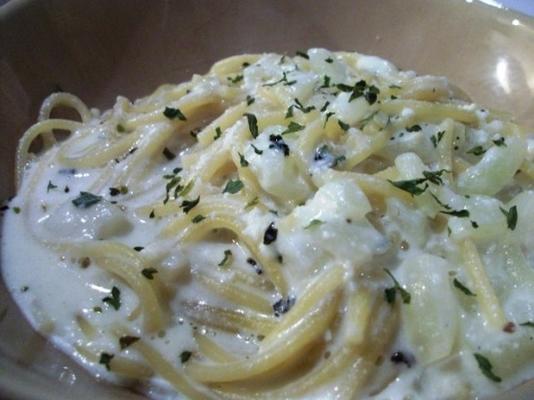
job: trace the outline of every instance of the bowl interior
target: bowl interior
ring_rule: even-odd
[[[4,135],[0,145],[0,199],[8,198],[14,191],[13,171],[15,148],[19,137],[35,120],[40,103],[51,91],[60,89],[79,95],[90,107],[109,108],[118,94],[134,99],[149,93],[163,82],[177,83],[187,79],[195,72],[203,73],[214,61],[233,54],[272,51],[291,54],[296,50],[317,47],[374,54],[392,60],[399,68],[412,69],[421,74],[446,75],[476,102],[511,113],[530,130],[534,130],[534,19],[469,1],[389,0],[336,0],[327,2],[296,0],[290,2],[264,1],[236,2],[229,0],[183,0],[174,2],[162,0],[115,1],[53,0],[14,0],[0,8],[0,131]],[[0,393],[9,398],[49,399],[78,398],[137,398],[132,392],[106,385],[97,385],[92,377],[32,331],[10,299],[6,287],[0,283]],[[523,386],[513,398],[528,398],[533,389]]]

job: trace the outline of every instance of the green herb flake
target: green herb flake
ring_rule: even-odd
[[[326,111],[326,110],[330,103],[329,101],[326,101],[320,110],[320,112],[322,112]]]
[[[468,218],[470,215],[469,211],[465,209],[461,210],[456,210],[444,211],[440,211],[440,213],[444,214],[449,215],[460,218]]]
[[[506,148],[505,138],[503,137],[498,138],[500,139],[493,140],[493,143],[497,146],[502,147],[500,146],[505,146]]]
[[[119,187],[111,187],[109,188],[109,192],[110,196],[114,197],[120,194],[122,194],[123,195],[128,193],[128,187],[124,185],[123,185]]]
[[[241,180],[237,179],[238,180],[229,180],[226,185],[223,191],[223,193],[227,193],[234,194],[240,191],[244,186],[243,182]]]
[[[325,120],[323,125],[323,129],[325,127],[328,121],[335,113],[333,112],[329,112],[325,114]]]
[[[285,115],[285,119],[293,117],[294,113],[293,114],[293,109],[295,106],[296,105],[292,105],[290,106],[289,106],[287,110]]]
[[[115,286],[113,286],[111,292],[111,296],[107,296],[102,299],[103,302],[109,305],[115,309],[115,310],[119,310],[121,305],[120,292],[120,290]]]
[[[227,264],[231,262],[232,256],[232,251],[229,249],[228,249],[224,251],[224,257],[220,263],[218,263],[218,266],[222,267],[227,265]]]
[[[249,166],[249,162],[245,159],[244,155],[238,152],[238,153],[240,160],[240,166],[243,167],[247,167]]]
[[[188,351],[183,351],[180,355],[180,359],[182,364],[187,362],[191,357],[192,356],[192,352]]]
[[[243,115],[245,115],[247,119],[248,123],[249,130],[253,138],[256,138],[258,135],[258,128],[257,119],[255,115],[253,114],[247,113]]]
[[[191,210],[199,203],[200,197],[199,195],[196,199],[192,200],[184,200],[181,204],[180,206],[186,214]]]
[[[84,192],[82,191],[78,197],[73,200],[72,201],[75,207],[80,208],[88,208],[96,204],[102,200],[102,197],[88,192]]]
[[[176,118],[182,121],[186,121],[186,118],[179,108],[166,107],[164,111],[163,110],[163,115],[169,119],[176,119]]]
[[[175,159],[176,157],[176,155],[170,150],[166,147],[165,147],[162,152],[165,158],[170,161]]]
[[[393,302],[389,300],[392,296],[394,302],[395,295],[391,295],[391,291],[393,290],[398,291],[402,299],[404,304],[410,304],[411,298],[411,297],[410,293],[403,288],[402,287],[393,275],[388,269],[384,268],[384,270],[394,282],[394,286],[391,288],[385,289],[385,293],[386,299],[391,305]],[[390,294],[388,295],[388,289]]]
[[[281,135],[284,135],[297,132],[302,130],[306,127],[303,125],[301,125],[293,121],[291,121],[288,126],[287,129],[282,132]]]
[[[501,212],[503,213],[506,218],[508,228],[513,231],[516,227],[518,218],[517,207],[518,206],[513,206],[507,211],[500,207]]]
[[[249,106],[255,102],[255,98],[249,95],[248,94],[246,98],[247,106]]]
[[[442,185],[443,183],[442,179],[441,177],[444,172],[450,172],[442,168],[442,170],[434,171],[423,171],[422,173],[424,177],[428,181],[436,185]]]
[[[482,146],[478,145],[480,146],[476,146],[467,151],[466,153],[476,155],[474,156],[479,156],[485,153],[488,150],[485,150]]]
[[[534,327],[534,322],[531,321],[527,321],[519,324],[521,326],[530,327]]]
[[[241,74],[239,74],[234,77],[227,77],[228,81],[229,81],[234,84],[239,82],[243,80],[244,76]]]
[[[104,365],[106,368],[106,370],[110,371],[110,365],[111,361],[114,357],[114,355],[109,353],[104,352],[100,354],[99,363]]]
[[[323,82],[319,89],[325,88],[329,88],[331,84],[331,80],[330,76],[326,75],[324,75],[323,78]]]
[[[418,186],[426,181],[425,177],[420,179],[408,180],[394,181],[388,180],[389,183],[398,188],[409,193],[413,196],[421,195],[425,192],[428,187],[428,184],[424,184],[426,185],[422,187]]]
[[[55,185],[49,180],[47,187],[47,193],[51,190],[53,190],[57,188],[57,186]]]
[[[434,147],[435,149],[442,139],[445,133],[445,131],[440,131],[430,137],[430,139]]]
[[[312,219],[309,224],[303,229],[307,230],[317,226],[322,225],[324,222],[318,219]]]
[[[153,280],[154,278],[154,274],[158,273],[158,270],[152,267],[148,267],[150,268],[146,268],[142,269],[141,274],[146,278],[149,280]]]
[[[20,207],[15,206],[15,207],[12,208],[13,212],[16,214],[20,214],[21,210]]]
[[[420,125],[415,124],[415,125],[408,127],[406,129],[407,132],[414,132],[421,131],[422,129]]]
[[[491,363],[486,357],[479,353],[473,353],[474,356],[482,373],[489,379],[495,382],[501,382],[502,380],[501,378],[493,373],[493,367]]]
[[[132,248],[134,249],[134,250],[138,252],[140,252],[145,248],[142,246],[136,246]]]
[[[98,313],[102,313],[102,308],[100,306],[96,306],[92,308],[93,312]]]
[[[341,120],[338,120],[338,124],[343,131],[347,131],[350,127],[350,125],[346,123]]]
[[[193,219],[192,217],[192,222],[196,224],[199,223],[205,219],[206,219],[206,217],[200,214],[196,215]]]
[[[214,140],[216,140],[220,138],[222,134],[222,131],[220,127],[216,127],[215,130],[215,135],[213,139]]]
[[[251,146],[256,154],[260,155],[263,154],[263,150],[258,149],[255,145],[251,144]]]
[[[121,124],[117,124],[116,126],[116,130],[120,133],[124,133],[125,131],[125,129],[123,125]]]
[[[315,106],[310,106],[306,107],[300,102],[298,98],[295,98],[295,107],[299,110],[304,113],[308,113],[315,109]]]
[[[476,296],[476,295],[456,278],[453,281],[453,285],[467,296]]]
[[[330,57],[326,58],[324,61],[327,63],[331,63],[329,64],[333,63],[334,60]]]
[[[140,338],[139,337],[131,336],[126,335],[119,338],[119,343],[121,350],[123,350],[127,348],[136,342],[140,340]]]

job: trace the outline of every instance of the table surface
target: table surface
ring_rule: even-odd
[[[525,14],[529,16],[534,17],[534,0],[498,0],[500,1],[492,0],[464,0],[467,2],[479,1],[488,5],[493,6],[499,8],[504,8],[516,11]],[[0,7],[10,1],[15,1],[13,0],[0,0]]]

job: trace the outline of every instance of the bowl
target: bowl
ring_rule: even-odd
[[[205,72],[212,63],[226,56],[248,52],[288,52],[314,47],[361,52],[380,56],[390,60],[402,69],[412,69],[421,74],[445,75],[477,103],[512,113],[529,131],[534,128],[534,19],[469,0],[391,0],[281,1],[183,0],[179,1],[155,0],[110,1],[106,0],[12,0],[0,8],[0,130],[2,137],[0,152],[0,200],[14,194],[14,159],[16,144],[23,132],[36,120],[38,107],[45,97],[58,88],[79,95],[90,107],[109,108],[119,93],[133,99],[149,93],[163,82],[177,83],[189,79],[192,74]],[[32,330],[10,298],[4,285],[0,282],[0,397],[24,399],[142,399],[130,389],[112,386],[96,380]],[[500,398],[533,398],[534,384],[526,384]]]

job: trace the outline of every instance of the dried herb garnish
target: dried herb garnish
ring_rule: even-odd
[[[158,273],[158,270],[152,267],[148,267],[150,268],[146,268],[142,269],[141,274],[146,278],[149,280],[153,280],[154,278],[154,274]]]
[[[493,373],[493,367],[491,363],[486,357],[479,353],[473,353],[474,356],[482,373],[489,379],[495,382],[501,382],[503,379]]]
[[[131,336],[126,335],[119,338],[119,343],[121,350],[123,350],[127,348],[136,342],[140,340],[140,338],[139,337]]]
[[[293,296],[289,296],[286,298],[282,298],[273,304],[273,309],[275,316],[279,316],[288,312],[296,302],[296,298]]]
[[[258,135],[258,130],[257,119],[255,115],[253,114],[247,113],[243,115],[245,115],[247,119],[248,123],[249,130],[253,138],[256,138]]]
[[[181,112],[179,108],[166,107],[164,111],[163,112],[164,116],[168,118],[169,119],[176,119],[176,118],[182,121],[186,121],[186,119],[185,115]]]
[[[77,208],[88,208],[96,204],[102,200],[102,197],[88,192],[84,192],[82,191],[78,197],[71,201]]]
[[[506,218],[507,222],[507,225],[510,230],[515,230],[517,224],[518,216],[517,210],[517,206],[513,206],[507,211],[501,207],[500,206],[500,211],[503,213]]]
[[[274,222],[272,222],[268,227],[265,232],[264,235],[263,242],[266,246],[276,241],[277,237],[278,231],[274,226]]]
[[[241,180],[237,179],[238,180],[229,180],[226,185],[223,191],[223,193],[227,193],[234,194],[240,191],[244,186],[243,182]]]
[[[121,306],[120,291],[116,286],[113,286],[111,292],[111,296],[107,296],[102,299],[103,302],[111,306],[116,310],[119,310],[120,306]]]
[[[100,354],[99,363],[105,365],[106,369],[106,370],[110,371],[110,364],[112,360],[114,357],[114,355],[109,353],[104,352]]]
[[[456,278],[453,281],[453,285],[458,289],[468,296],[476,296],[476,294],[474,293],[463,284]]]
[[[290,150],[288,145],[286,144],[281,135],[276,135],[272,134],[269,136],[269,140],[271,143],[269,146],[270,149],[275,149],[280,151],[283,152],[284,156],[289,156]]]
[[[229,249],[228,249],[224,251],[224,257],[220,263],[218,263],[218,266],[223,267],[221,266],[226,266],[229,262],[230,264],[233,254],[232,256],[232,251]]]
[[[192,200],[185,200],[181,203],[180,207],[186,214],[192,209],[199,203],[200,198],[199,195],[196,199]]]
[[[389,288],[385,289],[385,293],[386,301],[391,304],[395,303],[395,298],[396,292],[399,292],[404,304],[409,304],[411,300],[411,294],[402,287],[393,275],[388,269],[384,268],[384,270],[394,282],[394,286]]]

